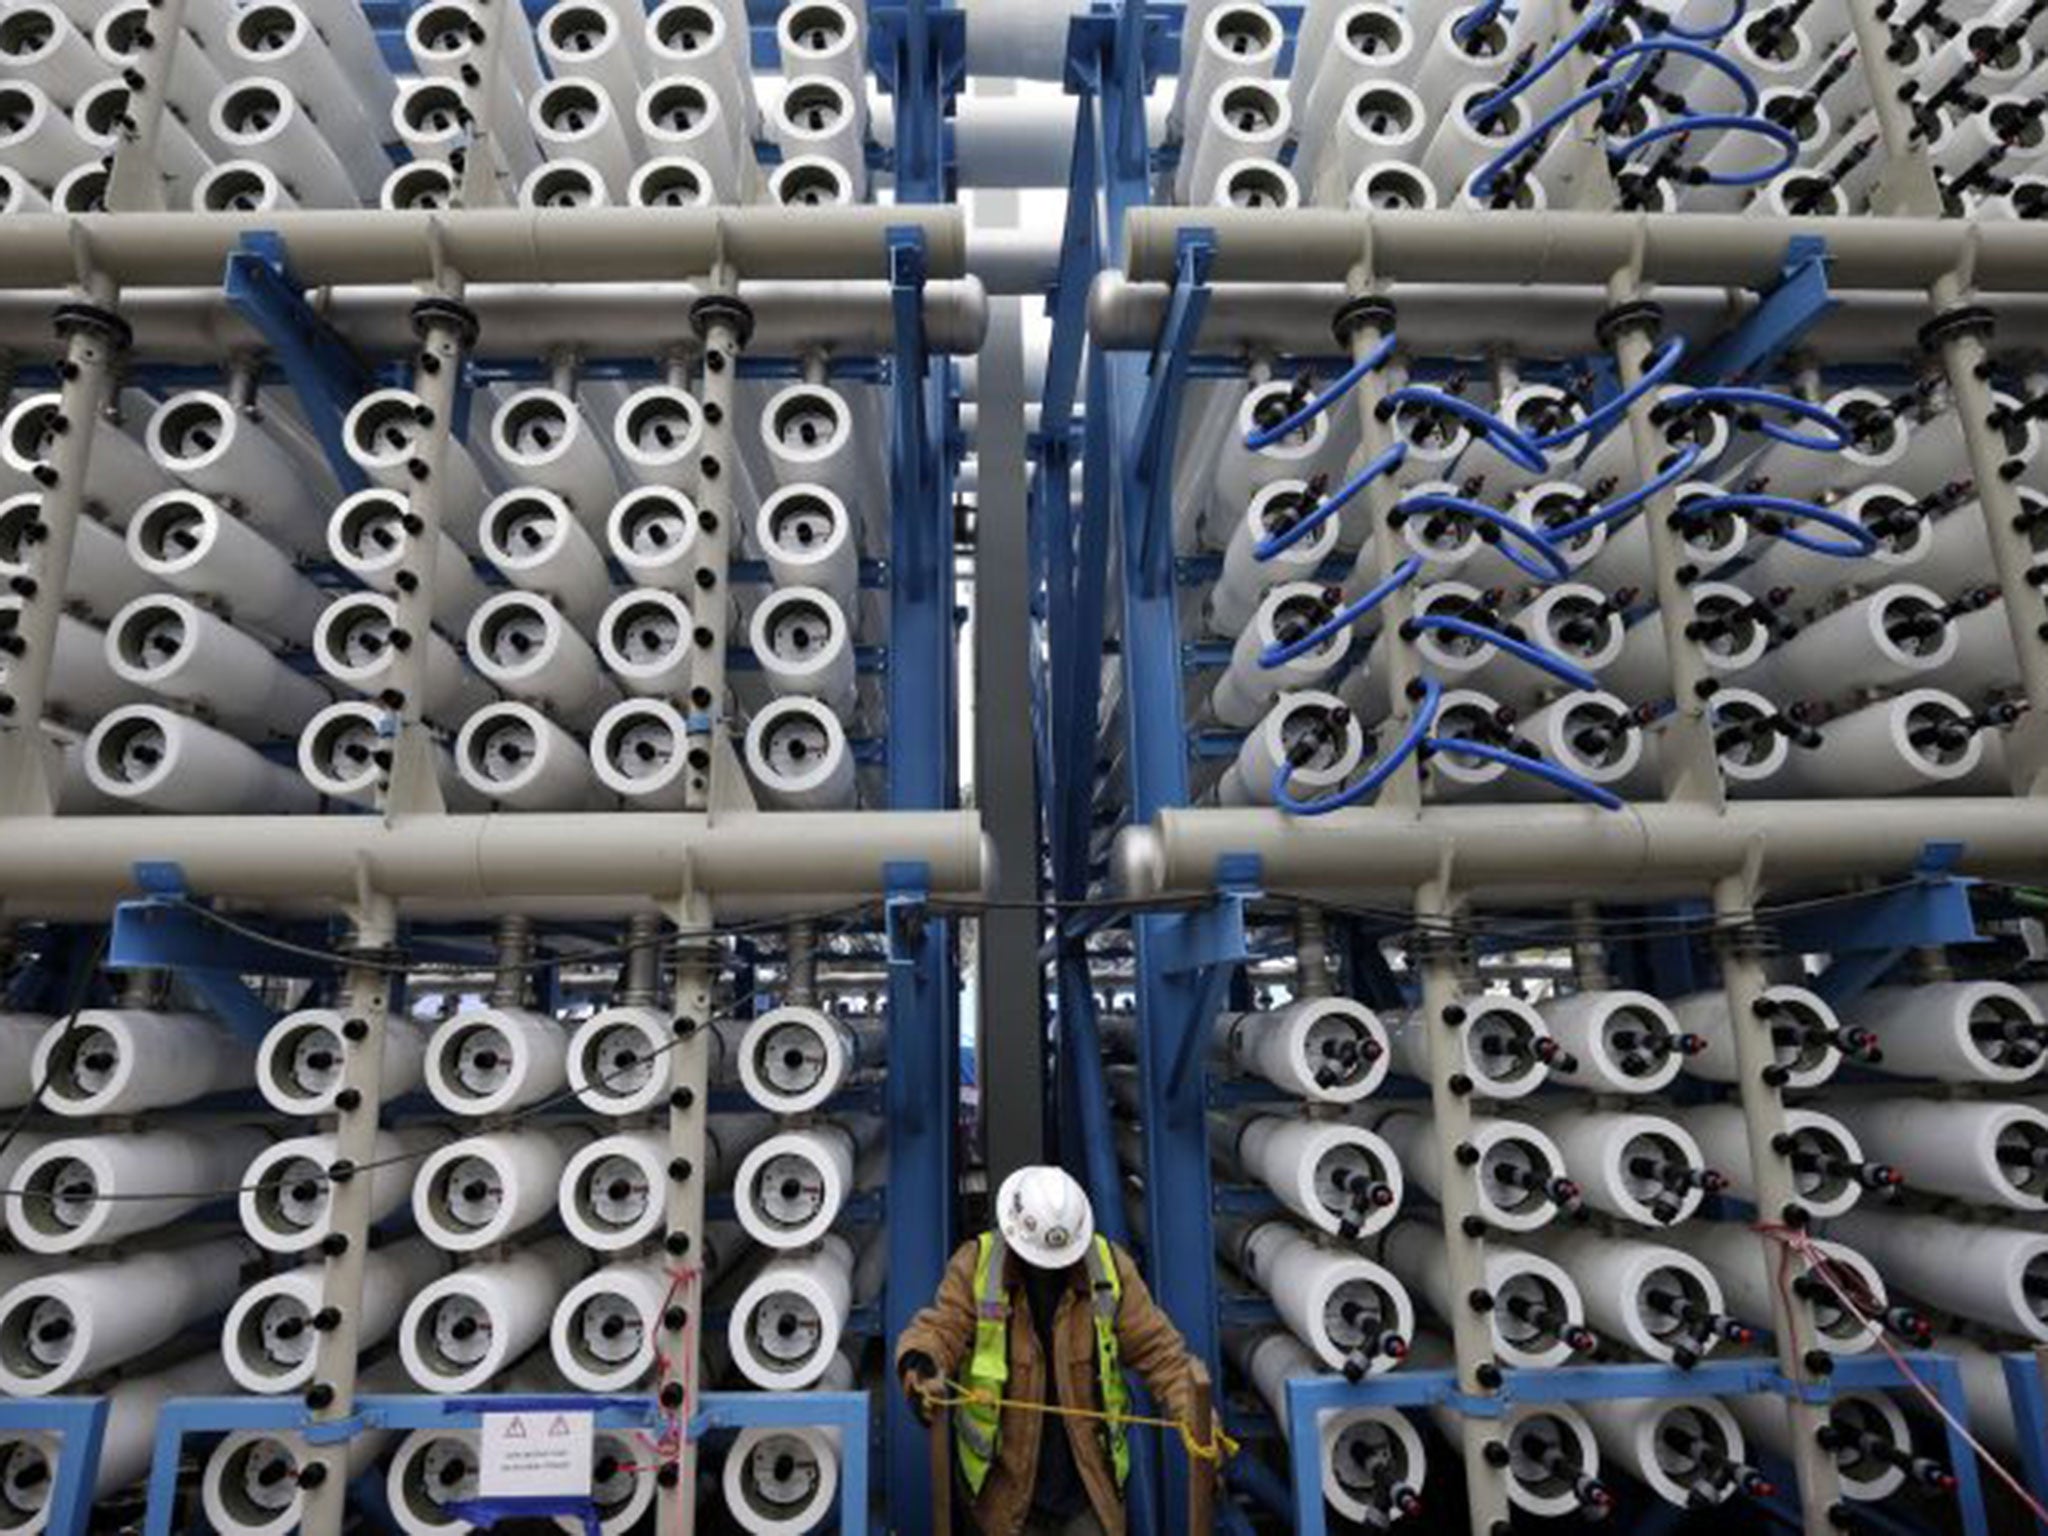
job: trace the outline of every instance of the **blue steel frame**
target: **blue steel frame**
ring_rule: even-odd
[[[2003,1379],[2011,1409],[2024,1480],[2037,1501],[2048,1505],[2048,1381],[2044,1381],[2042,1359],[2033,1352],[2012,1352],[2001,1357]],[[2039,1536],[2048,1536],[2048,1523],[2034,1521]]]
[[[653,1396],[491,1395],[436,1397],[371,1395],[357,1399],[357,1412],[347,1420],[315,1425],[297,1396],[181,1399],[164,1405],[157,1422],[143,1536],[172,1536],[183,1441],[192,1434],[252,1430],[299,1434],[310,1444],[342,1443],[365,1431],[478,1427],[486,1413],[538,1411],[593,1412],[599,1429],[653,1431],[662,1423],[663,1412]],[[750,1427],[825,1427],[841,1431],[841,1460],[837,1521],[842,1536],[866,1536],[869,1526],[869,1394],[862,1392],[789,1393],[705,1393],[687,1429],[693,1440],[715,1430]],[[473,1515],[582,1514],[580,1509],[503,1501],[495,1508],[473,1503]],[[0,1404],[0,1427],[8,1423],[7,1410],[43,1404]]]
[[[46,1536],[86,1536],[91,1516],[96,1471],[108,1415],[108,1400],[103,1397],[84,1398],[0,1399],[0,1435],[36,1432],[57,1436],[60,1442],[48,1496]]]
[[[1298,1427],[1317,1425],[1320,1412],[1349,1408],[1420,1408],[1443,1405],[1475,1417],[1499,1418],[1518,1405],[1609,1399],[1772,1394],[1787,1396],[1807,1391],[1781,1376],[1771,1360],[1706,1361],[1689,1371],[1649,1364],[1568,1367],[1538,1371],[1508,1370],[1498,1395],[1473,1397],[1462,1394],[1453,1371],[1401,1371],[1351,1384],[1336,1376],[1294,1377],[1286,1385],[1289,1460],[1295,1536],[1327,1536],[1328,1520],[1322,1490],[1321,1435]],[[1955,1499],[1964,1536],[1988,1536],[1988,1524],[1975,1457],[1965,1435],[1953,1424],[1947,1431],[1949,1461],[1956,1480]],[[1826,1402],[1838,1391],[1888,1388],[1903,1384],[1905,1374],[1886,1357],[1837,1357],[1830,1377],[1812,1390],[1809,1401]],[[1946,1355],[1918,1354],[1903,1357],[1960,1424],[1967,1422],[1967,1405],[1958,1366]]]

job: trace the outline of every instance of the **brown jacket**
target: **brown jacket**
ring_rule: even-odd
[[[1092,1506],[1109,1536],[1123,1536],[1127,1519],[1100,1423],[1007,1409],[1001,1414],[997,1455],[981,1493],[971,1506],[977,1528],[989,1536],[1017,1536],[1029,1512],[1042,1433],[1066,1432]],[[1125,1250],[1111,1245],[1122,1289],[1116,1324],[1122,1365],[1142,1378],[1161,1416],[1187,1420],[1195,1410],[1198,1375],[1179,1331],[1156,1304]],[[934,1303],[917,1314],[899,1338],[896,1357],[899,1372],[906,1354],[926,1354],[949,1380],[959,1381],[972,1350],[975,1322],[973,1291],[978,1244],[970,1241],[957,1250],[944,1273]],[[1093,1323],[1085,1266],[1076,1264],[1054,1320],[1054,1369],[1058,1403],[1100,1410]],[[1021,1401],[1047,1401],[1046,1366],[1021,1276],[1021,1260],[1009,1253],[1003,1282],[1010,1302],[1008,1396]]]

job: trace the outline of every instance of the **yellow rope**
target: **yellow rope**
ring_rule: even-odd
[[[1241,1445],[1218,1425],[1212,1426],[1212,1439],[1205,1443],[1197,1438],[1191,1425],[1185,1420],[1129,1414],[1112,1414],[1107,1411],[1012,1399],[990,1391],[978,1390],[942,1377],[937,1388],[921,1385],[919,1390],[924,1402],[933,1409],[978,1406],[1097,1421],[1117,1425],[1161,1428],[1175,1431],[1191,1459],[1216,1463],[1235,1455]]]

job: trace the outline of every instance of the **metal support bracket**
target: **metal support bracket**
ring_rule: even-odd
[[[137,882],[154,895],[120,903],[115,908],[105,965],[108,970],[162,970],[173,974],[237,1035],[256,1045],[275,1021],[275,1012],[240,978],[248,973],[312,974],[307,964],[281,964],[282,953],[251,939],[243,939],[206,922],[186,900],[183,873],[175,863],[138,864]]]
[[[885,928],[889,966],[894,967],[915,967],[920,961],[926,926],[930,920],[929,899],[929,867],[921,863],[890,863],[885,866],[885,882],[890,893],[885,899]]]
[[[966,78],[966,12],[960,8],[942,8],[937,0],[878,0],[867,9],[870,61],[881,89],[896,98],[895,146],[892,161],[899,202],[933,203],[949,200],[954,190],[954,156],[945,123]]]
[[[1171,547],[1172,509],[1162,491],[1162,481],[1169,485],[1181,404],[1194,347],[1209,300],[1208,276],[1215,250],[1215,236],[1206,229],[1182,229],[1177,238],[1176,274],[1166,319],[1150,362],[1148,387],[1140,409],[1132,449],[1130,494],[1145,511],[1143,539],[1138,564],[1151,590],[1162,567],[1168,589],[1172,581],[1172,559],[1160,559],[1160,551]]]
[[[1763,376],[1840,303],[1831,294],[1828,279],[1829,256],[1825,240],[1817,236],[1797,236],[1788,242],[1779,281],[1761,294],[1761,303],[1729,332],[1695,357],[1684,372],[1695,383],[1729,383]]]
[[[245,233],[240,244],[228,257],[223,287],[228,303],[261,334],[284,374],[345,493],[360,491],[370,482],[348,453],[341,433],[348,410],[372,387],[372,372],[347,341],[311,308],[291,270],[288,250],[282,235],[265,231]]]
[[[35,1399],[0,1399],[0,1433],[38,1432],[55,1436],[59,1440],[46,1499],[47,1520],[42,1528],[47,1536],[86,1536],[91,1520],[96,1475],[109,1409],[106,1397],[55,1397]]]
[[[1912,873],[1911,883],[1830,906],[1827,910],[1775,924],[1781,944],[1800,953],[1832,952],[1836,958],[1814,983],[1816,992],[1837,1008],[1861,995],[1913,948],[1982,942],[1969,899],[1973,880],[1948,874],[1965,852],[1960,843],[1942,842],[1927,844]]]

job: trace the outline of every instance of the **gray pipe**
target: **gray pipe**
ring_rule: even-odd
[[[1209,889],[1223,857],[1257,856],[1264,889],[1360,899],[1378,892],[1406,903],[1413,888],[1434,877],[1448,852],[1456,885],[1488,899],[1562,899],[1591,890],[1629,889],[1632,895],[1696,893],[1718,878],[1738,873],[1753,847],[1762,851],[1765,880],[1775,889],[1823,879],[1899,876],[1911,870],[1930,840],[1963,843],[1962,872],[2031,878],[2048,860],[2048,802],[1993,797],[1822,802],[1743,802],[1720,809],[1675,803],[1641,804],[1617,813],[1570,806],[1434,806],[1415,813],[1358,808],[1304,820],[1261,809],[1164,810],[1151,825],[1127,829],[1116,841],[1114,863],[1121,889],[1135,896]]]
[[[703,290],[691,283],[471,285],[464,300],[482,324],[476,358],[527,358],[563,347],[585,356],[655,356],[689,335],[688,312]],[[793,355],[815,347],[861,354],[887,350],[894,342],[892,299],[886,282],[742,282],[739,295],[754,308],[757,322],[751,350],[770,356]],[[266,343],[227,303],[218,286],[203,288],[136,289],[121,298],[121,314],[135,330],[135,351],[157,362],[213,361],[240,349],[261,349]],[[415,287],[355,287],[321,289],[312,303],[367,356],[410,356],[418,344],[409,316],[420,295]],[[987,325],[987,295],[972,277],[928,285],[923,308],[928,341],[935,352],[971,356],[979,347]],[[0,350],[28,360],[54,359],[62,353],[50,327],[50,314],[68,298],[61,291],[0,290]]]
[[[300,282],[309,286],[406,283],[434,277],[443,263],[469,282],[648,282],[699,277],[721,260],[749,279],[851,280],[888,278],[887,231],[914,224],[926,233],[926,275],[941,280],[965,276],[965,221],[958,208],[869,206],[838,208],[468,210],[457,216],[416,212],[314,211],[216,214],[26,215],[0,222],[0,288],[52,288],[78,280],[81,261],[121,286],[204,286],[219,282],[227,256],[246,232],[271,231],[283,236]]]
[[[1447,283],[1601,284],[1639,259],[1642,279],[1659,284],[1769,287],[1782,271],[1786,242],[1797,235],[1825,239],[1833,288],[1924,288],[1974,256],[1973,284],[1984,291],[2048,289],[2048,233],[2028,224],[1906,218],[1769,219],[1745,215],[1672,215],[1559,212],[1504,215],[1480,212],[1206,209],[1137,209],[1128,216],[1125,273],[1139,281],[1171,281],[1180,231],[1209,228],[1217,236],[1212,282],[1340,283],[1363,262],[1377,279]]]
[[[671,904],[692,888],[704,890],[721,914],[804,911],[885,891],[885,863],[924,863],[935,893],[978,895],[993,866],[976,817],[969,812],[721,813],[717,815],[663,814],[326,817],[0,818],[0,904],[15,918],[106,904],[138,894],[137,861],[175,862],[193,894],[315,908],[347,906],[358,899],[360,883],[408,905],[442,903],[466,909],[556,911],[607,903],[614,913],[647,899]]]

